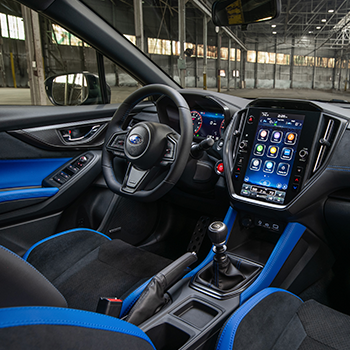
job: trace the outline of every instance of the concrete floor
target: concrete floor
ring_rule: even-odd
[[[350,101],[350,92],[330,90],[294,89],[231,89],[231,91],[224,91],[227,89],[222,89],[222,93],[251,99],[259,97],[272,97],[287,98],[324,100],[327,101],[334,99],[338,99]],[[0,88],[0,105],[31,105],[30,89],[22,88],[15,89],[13,88]],[[123,100],[137,88],[134,87],[123,87],[125,88],[112,87],[111,103],[119,103],[125,101]],[[213,91],[218,91],[215,89],[209,89]],[[47,105],[52,105],[49,101]]]

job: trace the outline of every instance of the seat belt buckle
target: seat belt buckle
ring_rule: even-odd
[[[123,300],[117,298],[105,297],[100,297],[96,311],[96,312],[114,317],[118,318],[120,314],[122,308]]]

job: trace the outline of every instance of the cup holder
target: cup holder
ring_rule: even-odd
[[[163,323],[153,328],[146,332],[146,333],[151,340],[157,350],[177,350],[183,346],[187,342],[190,337],[191,336],[180,329],[168,323]]]

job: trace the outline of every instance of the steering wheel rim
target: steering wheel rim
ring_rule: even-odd
[[[192,120],[187,102],[179,92],[168,86],[160,84],[152,84],[141,88],[132,93],[119,107],[109,124],[106,134],[102,157],[102,168],[104,177],[109,188],[114,192],[121,195],[144,201],[153,201],[158,199],[168,192],[176,183],[179,179],[183,172],[187,163],[193,136],[193,131]],[[130,136],[140,136],[137,134],[130,134],[135,130],[136,126],[144,127],[148,131],[149,143],[153,143],[152,136],[159,128],[161,136],[156,138],[161,138],[159,145],[153,148],[160,149],[164,143],[164,134],[169,142],[169,135],[173,133],[173,137],[170,137],[170,141],[174,143],[174,149],[173,160],[168,162],[170,166],[166,177],[152,189],[146,190],[141,189],[130,192],[125,185],[128,181],[125,177],[130,175],[131,171],[136,172],[148,172],[143,168],[147,166],[142,163],[142,157],[146,158],[148,151],[148,145],[145,150],[137,159],[139,163],[134,167],[135,160],[131,157],[127,147],[133,147],[130,142]],[[131,119],[130,112],[136,105],[148,96],[161,94],[169,97],[175,104],[179,112],[180,129],[181,135],[177,134],[174,130],[164,124],[159,124],[144,122],[139,123],[134,126],[128,131],[126,129]],[[113,160],[119,152],[115,152],[116,148],[110,147],[118,139],[118,135],[125,135],[124,150],[124,154],[129,161],[129,166],[124,178],[123,183],[119,182],[115,175],[113,167]],[[152,169],[157,166],[158,159],[152,167]],[[143,165],[141,170],[137,165]],[[164,161],[164,156],[160,161]]]

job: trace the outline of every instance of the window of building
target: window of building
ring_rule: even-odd
[[[256,62],[256,51],[250,50],[248,50],[247,53],[247,62],[254,63]]]
[[[2,37],[7,38],[22,40],[25,40],[25,32],[24,27],[23,18],[15,16],[3,14],[4,13],[0,13],[1,33]]]

